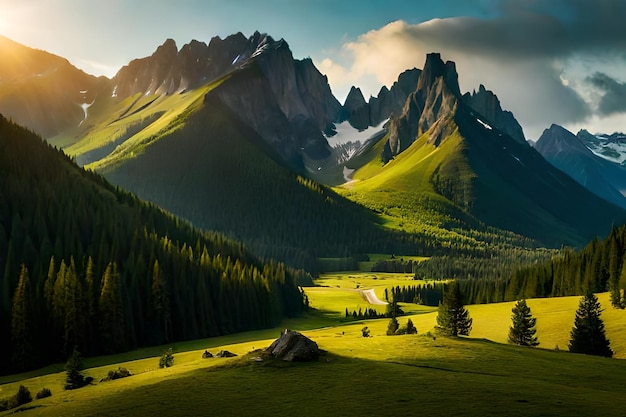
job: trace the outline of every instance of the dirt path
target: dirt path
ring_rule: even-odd
[[[366,290],[359,290],[359,293],[363,299],[372,305],[387,305],[388,303],[380,300],[375,293],[374,289],[370,289]]]

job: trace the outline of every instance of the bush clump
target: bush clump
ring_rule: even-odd
[[[52,396],[51,390],[47,388],[44,388],[36,394],[36,398],[39,399],[40,399]]]
[[[124,378],[133,375],[127,369],[122,367],[118,367],[118,369],[109,371],[107,377],[103,378],[100,382]]]
[[[159,363],[159,367],[162,368],[169,367],[173,366],[174,358],[172,348],[168,348],[161,357]]]
[[[6,402],[6,409],[12,409],[24,404],[28,403],[32,401],[32,397],[30,391],[24,385],[20,385],[16,394],[8,399]]]

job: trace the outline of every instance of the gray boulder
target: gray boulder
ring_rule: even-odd
[[[317,344],[299,332],[286,329],[278,339],[277,339],[267,348],[265,352],[275,358],[290,362],[298,362],[315,361],[319,359],[320,354],[320,350]]]

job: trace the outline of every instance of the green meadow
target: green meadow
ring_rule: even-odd
[[[598,294],[604,309],[602,315],[616,360],[568,353],[567,344],[579,297],[527,300],[537,322],[538,348],[524,348],[505,344],[514,302],[468,306],[473,322],[471,337],[454,339],[438,336],[435,330],[437,308],[401,304],[408,315],[398,318],[402,326],[410,316],[418,329],[418,335],[385,336],[388,319],[344,320],[345,307],[368,307],[357,291],[371,289],[382,299],[385,288],[407,284],[409,277],[404,274],[353,273],[322,275],[314,287],[305,289],[314,310],[305,317],[286,321],[278,328],[173,344],[174,367],[158,369],[158,357],[168,346],[149,348],[119,355],[85,359],[86,374],[94,377],[94,384],[74,391],[64,391],[62,365],[31,373],[0,378],[0,398],[13,395],[20,384],[27,386],[33,395],[44,387],[51,389],[53,396],[21,406],[23,416],[137,416],[158,414],[167,416],[250,415],[350,416],[357,415],[506,415],[510,416],[591,415],[623,415],[621,396],[626,376],[626,311],[611,309],[608,293]],[[297,364],[252,361],[248,352],[268,346],[285,327],[300,330],[328,352],[318,363]],[[118,380],[99,382],[107,372],[125,366],[134,376]],[[213,353],[225,349],[238,354],[236,358],[201,359],[205,348]],[[371,337],[363,338],[361,328],[369,327]]]

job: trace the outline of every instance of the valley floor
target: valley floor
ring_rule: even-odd
[[[367,305],[354,288],[374,289],[374,295],[382,299],[386,281],[407,279],[400,277],[377,277],[377,286],[367,286],[367,276],[325,277],[324,286],[306,289],[312,305],[323,311],[301,319],[286,321],[282,326],[300,330],[329,353],[318,362],[305,364],[257,363],[244,355],[253,350],[266,347],[279,335],[280,328],[173,344],[175,362],[172,368],[158,369],[158,358],[165,347],[147,349],[109,357],[88,358],[86,374],[94,377],[95,384],[75,391],[62,390],[65,374],[59,370],[38,376],[26,375],[0,378],[0,398],[13,395],[21,383],[34,394],[44,387],[51,389],[53,396],[24,405],[23,416],[70,416],[210,415],[300,415],[304,416],[379,415],[582,415],[623,415],[620,399],[626,380],[626,361],[566,353],[568,339],[579,297],[527,300],[537,321],[540,348],[523,348],[505,344],[513,303],[467,306],[475,324],[470,338],[451,339],[437,336],[432,331],[436,318],[436,308],[403,304],[419,331],[419,335],[385,336],[388,319],[348,321],[342,316],[346,307]],[[626,312],[609,308],[608,294],[600,294],[607,333],[618,358],[626,358]],[[118,366],[126,367],[134,376],[114,381],[96,382]],[[214,353],[224,348],[240,356],[230,359],[201,359],[205,348]],[[367,325],[372,337],[364,338],[361,331]],[[404,324],[408,317],[400,317],[400,325]]]

